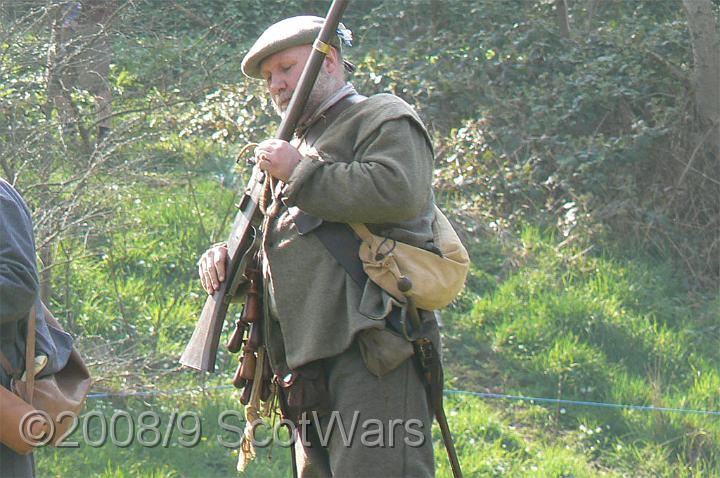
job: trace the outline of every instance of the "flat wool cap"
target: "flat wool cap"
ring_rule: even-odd
[[[313,43],[323,26],[325,19],[321,17],[311,16],[297,16],[282,20],[272,25],[264,31],[245,56],[241,65],[242,72],[247,76],[253,78],[262,78],[260,71],[261,62],[272,55],[288,48]],[[329,44],[340,50],[340,41],[337,35],[332,35]],[[340,29],[345,27],[340,23]]]

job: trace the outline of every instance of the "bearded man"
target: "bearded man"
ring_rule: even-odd
[[[338,37],[334,37],[292,143],[276,139],[265,140],[254,150],[258,166],[278,181],[263,229],[262,250],[265,321],[264,339],[273,373],[283,381],[290,377],[304,387],[305,404],[300,422],[302,439],[295,443],[298,476],[326,476],[419,477],[434,476],[431,430],[432,415],[425,387],[412,359],[413,348],[397,328],[400,304],[372,281],[357,281],[335,258],[317,235],[318,229],[332,223],[364,223],[375,234],[433,251],[434,200],[431,185],[433,154],[430,137],[416,112],[400,98],[385,93],[364,98],[345,80],[345,71],[352,65],[342,58],[341,39],[349,35],[341,24]],[[247,77],[264,80],[277,113],[284,115],[324,19],[304,16],[285,19],[269,27],[249,50],[242,63],[242,71]],[[211,295],[225,278],[226,246],[209,249],[198,263],[203,288]],[[437,326],[433,312],[421,311],[424,329],[438,346]]]

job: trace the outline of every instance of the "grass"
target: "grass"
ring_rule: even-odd
[[[463,383],[477,391],[488,390],[514,394],[563,399],[717,411],[719,353],[717,347],[717,328],[710,325],[710,317],[718,318],[716,299],[685,290],[669,266],[633,252],[629,254],[607,250],[596,255],[580,254],[581,247],[560,248],[552,237],[545,237],[537,229],[527,228],[518,236],[515,258],[521,265],[490,289],[474,295],[471,307],[461,307],[446,314],[447,355],[453,386]],[[561,443],[565,434],[571,433],[573,450],[591,459],[598,474],[606,470],[629,476],[716,476],[719,468],[720,422],[706,415],[634,411],[592,407],[548,406],[546,415],[534,418],[528,426],[549,429]],[[507,249],[487,240],[474,252],[486,258],[499,255]]]
[[[237,460],[237,449],[227,447],[240,439],[243,424],[238,417],[242,412],[237,395],[227,390],[217,390],[206,395],[188,393],[145,399],[91,399],[75,431],[67,440],[80,444],[77,448],[43,449],[38,452],[38,469],[41,476],[72,476],[213,477],[232,476]],[[258,451],[258,458],[247,471],[248,477],[284,476],[290,465],[286,450],[274,448],[272,461],[262,451]],[[223,411],[229,411],[222,420],[224,429],[218,424]],[[129,422],[133,422],[133,430],[129,432]]]
[[[669,267],[648,257],[605,250],[595,255],[580,254],[580,247],[559,247],[557,239],[527,227],[508,244],[488,235],[471,247],[475,262],[466,293],[443,315],[448,388],[574,400],[717,411],[720,357],[717,347],[717,298],[703,297],[682,288]],[[73,263],[69,283],[76,300],[75,329],[84,331],[79,344],[89,348],[101,380],[96,388],[108,390],[170,390],[228,383],[235,366],[227,353],[221,357],[221,373],[210,378],[177,369],[176,361],[201,305],[191,256],[204,248],[198,221],[204,221],[205,232],[223,227],[209,215],[197,219],[195,201],[218,193],[218,184],[211,180],[196,183],[194,200],[186,184],[148,193],[141,184],[122,201],[121,208],[132,207],[141,224],[153,225],[122,231],[97,246],[100,256]],[[490,477],[719,476],[720,424],[714,416],[538,403],[453,395],[446,398],[449,418],[466,476]],[[233,476],[238,453],[218,443],[218,417],[223,410],[239,410],[238,395],[219,389],[206,395],[189,392],[145,398],[90,399],[87,411],[100,415],[83,419],[72,438],[81,442],[79,449],[42,449],[37,454],[40,475],[164,477]],[[158,412],[164,426],[173,412],[195,412],[202,422],[202,440],[194,447],[180,446],[181,430],[175,426],[168,446],[142,446],[135,435],[130,447],[113,446],[109,437],[97,448],[82,442],[85,421],[90,441],[102,438],[101,420],[108,424],[124,409],[135,422],[142,411]],[[271,461],[261,452],[245,476],[288,476],[288,450],[275,449]],[[438,477],[452,476],[437,428],[434,432]],[[116,419],[117,438],[127,437],[127,417]],[[89,287],[79,285],[89,275]]]

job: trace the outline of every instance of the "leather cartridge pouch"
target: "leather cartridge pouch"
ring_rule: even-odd
[[[277,380],[283,392],[287,406],[286,413],[291,420],[297,421],[303,413],[315,411],[320,416],[326,415],[330,410],[329,393],[323,360],[316,360],[293,370],[284,371],[283,375],[278,375]]]

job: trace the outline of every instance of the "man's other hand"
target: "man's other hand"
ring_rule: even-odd
[[[219,289],[221,282],[225,280],[225,274],[228,251],[226,245],[219,245],[213,247],[204,253],[198,262],[199,274],[202,285],[205,291],[210,295]]]

